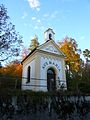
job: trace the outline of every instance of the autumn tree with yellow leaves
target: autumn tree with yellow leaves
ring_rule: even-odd
[[[62,42],[59,42],[59,46],[61,51],[63,51],[63,52],[66,56],[65,60],[67,69],[70,69],[68,70],[78,72],[80,68],[80,53],[79,55],[80,49],[77,48],[78,46],[75,40],[75,39],[67,37],[65,37]]]
[[[69,90],[77,90],[78,92],[78,83],[80,78],[79,74],[78,74],[80,70],[80,66],[81,62],[80,55],[81,50],[77,48],[79,47],[78,46],[76,40],[72,38],[70,38],[66,36],[62,41],[63,42],[59,42],[59,46],[61,51],[66,55],[65,61],[66,67],[66,72],[67,86]]]
[[[18,60],[14,60],[16,61],[13,61],[8,64],[4,67],[3,66],[0,70],[0,83],[1,87],[10,88],[21,87],[21,82],[22,70],[22,66]]]

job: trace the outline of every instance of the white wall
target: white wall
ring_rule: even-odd
[[[31,67],[30,76],[31,78],[35,78],[35,59],[31,61],[26,62],[28,63],[26,64],[27,63],[23,64],[23,69],[22,78],[23,76],[22,83],[22,89],[34,89],[34,87],[33,86],[29,86],[29,85],[33,85],[35,81],[31,80],[30,79],[30,83],[26,83],[27,81],[27,70],[29,65]],[[28,86],[23,86],[23,85],[27,85]]]
[[[64,80],[63,79],[62,71],[63,73],[61,61],[57,59],[52,59],[54,58],[51,59],[47,57],[43,57],[45,56],[41,57],[40,65],[41,64],[40,70],[41,68],[40,72],[41,71],[40,75],[40,79],[46,79],[41,81],[40,80],[40,85],[44,85],[47,86],[47,70],[51,67],[53,67],[56,73],[56,84],[57,90],[59,86],[58,85],[59,83],[58,82],[59,78],[60,80]],[[48,87],[42,89],[46,91],[48,89],[46,88]]]
[[[49,34],[52,34],[52,38],[54,41],[54,33],[53,35],[52,30],[50,30],[44,33],[45,41],[49,40]]]
[[[23,90],[27,89],[37,91],[47,91],[47,70],[51,67],[53,67],[54,71],[55,69],[56,79],[56,88],[58,89],[60,88],[59,84],[59,80],[60,80],[62,84],[65,80],[66,81],[65,73],[65,69],[64,69],[65,67],[64,60],[63,58],[59,59],[61,58],[57,58],[53,56],[48,56],[44,54],[45,55],[38,56],[40,57],[38,63],[39,61],[39,65],[38,67],[40,68],[35,68],[36,66],[35,67],[36,63],[35,64],[36,60],[34,58],[31,62],[28,58],[27,63],[26,61],[23,65],[23,73],[22,78],[23,76],[22,83],[22,87]],[[26,83],[27,79],[26,80],[27,76],[27,69],[29,65],[31,68],[31,78],[35,78],[36,76],[36,74],[40,74],[39,75],[40,78],[37,79],[41,79],[36,81],[35,80],[35,79],[33,80],[31,79],[30,83]],[[40,85],[43,87],[33,86],[28,86],[28,85]],[[24,86],[23,85],[27,85],[27,86]],[[34,72],[38,72],[36,73]]]

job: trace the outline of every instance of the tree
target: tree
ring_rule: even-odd
[[[74,40],[76,39],[70,38],[66,36],[62,41],[63,42],[59,42],[59,46],[61,51],[66,55],[65,61],[66,67],[66,74],[67,84],[68,90],[74,90],[74,92],[76,88],[78,93],[78,89],[77,80],[81,79],[80,78],[78,74],[78,73],[80,69],[80,61],[81,63],[80,57],[80,53],[79,55],[80,49],[78,49],[78,46],[76,41]]]
[[[6,88],[4,87],[9,88],[15,88],[15,85],[19,87],[20,88],[21,87],[21,83],[22,71],[22,66],[18,60],[14,60],[16,61],[13,61],[8,64],[4,67],[3,66],[0,70],[0,79],[1,87]]]
[[[17,33],[15,29],[15,25],[13,25],[10,21],[9,22],[10,18],[7,14],[7,10],[2,3],[0,6],[0,62],[3,61],[8,60],[10,57],[19,56],[20,52],[20,48],[22,41],[22,37],[18,34],[20,33]]]
[[[76,48],[78,47],[78,46],[75,40],[75,39],[67,37],[65,37],[62,42],[59,42],[59,44],[61,51],[63,51],[66,56],[65,63],[66,61],[66,66],[68,66],[68,69],[71,71],[77,71],[75,72],[79,71],[80,67],[80,56],[78,52],[81,50]]]
[[[22,57],[22,61],[30,52],[30,50],[26,48],[24,47],[26,46],[22,46],[22,51],[21,55]]]
[[[39,46],[38,37],[35,35],[33,39],[32,38],[31,43],[29,49],[31,51],[38,47]]]
[[[90,57],[90,50],[86,49],[83,51],[83,54],[86,60],[86,64],[87,64]]]
[[[82,68],[81,71],[81,79],[79,84],[79,88],[81,92],[90,93],[90,65],[88,64]]]

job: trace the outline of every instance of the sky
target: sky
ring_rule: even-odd
[[[52,28],[55,33],[55,42],[62,41],[62,39],[66,36],[73,38],[77,41],[78,46],[82,51],[87,48],[88,49],[90,49],[90,8],[90,0],[0,0],[0,4],[4,4],[7,9],[8,13],[8,14],[10,17],[10,21],[15,25],[17,33],[18,31],[21,36],[22,34],[24,45],[27,49],[28,48],[30,44],[32,38],[36,35],[38,36],[38,40],[40,44],[44,43],[44,31],[49,28]]]

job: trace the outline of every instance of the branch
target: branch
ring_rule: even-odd
[[[2,62],[6,60],[10,57],[11,57],[11,55],[3,59],[0,59],[0,62]]]

